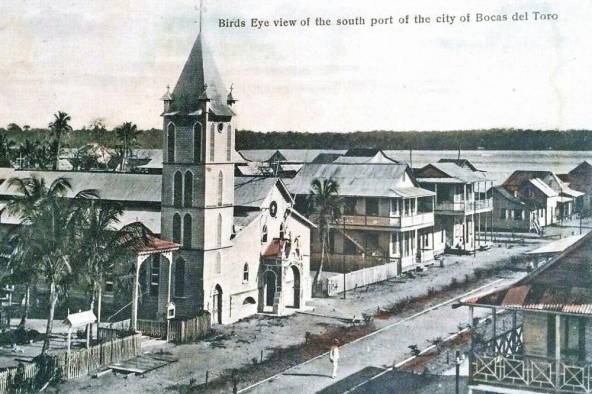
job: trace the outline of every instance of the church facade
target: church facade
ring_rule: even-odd
[[[167,291],[171,292],[178,316],[192,317],[203,310],[210,312],[213,324],[227,324],[257,312],[283,314],[303,307],[310,296],[309,261],[310,229],[315,226],[292,208],[293,200],[280,180],[249,180],[249,186],[239,183],[234,177],[236,101],[223,85],[212,58],[205,47],[200,32],[173,91],[164,95],[163,130],[163,157],[161,215],[161,238],[178,243],[182,247],[175,253],[170,270],[171,284],[163,282],[169,273],[166,265],[153,261],[145,266],[144,278],[159,289],[144,302],[143,313],[146,318],[163,318]],[[241,196],[240,202],[235,200],[235,188]]]

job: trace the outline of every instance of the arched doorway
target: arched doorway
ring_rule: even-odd
[[[222,324],[222,293],[223,295],[222,289],[219,284],[215,286],[212,296],[212,316],[213,322],[218,324]]]
[[[276,281],[277,281],[276,274],[272,271],[267,270],[264,275],[265,297],[265,304],[263,305],[273,307],[274,303],[275,296],[277,284]]]
[[[300,273],[297,267],[293,266],[290,268],[292,269],[293,277],[293,307],[296,308],[300,308],[300,287],[301,289],[300,280]]]

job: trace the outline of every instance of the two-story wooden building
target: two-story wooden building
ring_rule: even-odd
[[[325,270],[336,272],[350,271],[388,263],[396,263],[398,273],[411,269],[417,265],[433,261],[434,256],[443,252],[443,233],[434,231],[434,193],[418,186],[408,166],[389,159],[379,159],[385,163],[364,163],[363,156],[344,156],[334,162],[326,164],[305,164],[296,177],[288,182],[288,189],[295,195],[298,201],[303,202],[312,193],[311,184],[314,179],[333,179],[339,186],[339,196],[343,198],[343,209],[342,216],[331,224],[329,239],[329,261],[325,263]],[[321,251],[318,234],[313,234],[312,239],[311,269],[318,267]]]
[[[489,308],[492,312],[492,324],[488,326],[485,334],[474,331],[471,345],[469,375],[469,393],[592,393],[592,264],[590,258],[592,254],[592,233],[588,233],[554,258],[514,284],[498,290],[464,299],[462,303],[470,308]],[[500,324],[500,313],[509,314],[509,329]]]
[[[435,227],[444,231],[446,235],[446,247],[450,250],[474,251],[485,243],[487,232],[491,227],[492,201],[488,192],[492,185],[492,181],[488,180],[484,172],[478,170],[471,165],[449,161],[430,163],[414,172],[420,186],[435,193]],[[476,233],[480,233],[479,238]]]

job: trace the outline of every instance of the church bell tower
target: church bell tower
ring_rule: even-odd
[[[177,307],[177,315],[191,317],[201,310],[208,310],[212,315],[212,323],[222,323],[225,317],[222,311],[222,290],[218,284],[224,275],[224,254],[232,245],[234,189],[234,150],[235,136],[233,107],[236,101],[222,83],[213,59],[205,46],[201,31],[195,42],[175,87],[163,96],[164,108],[163,117],[163,162],[161,207],[161,237],[183,245],[173,259],[171,296]]]

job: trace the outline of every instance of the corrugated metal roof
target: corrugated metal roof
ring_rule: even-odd
[[[455,163],[449,162],[434,162],[436,163],[431,163],[421,169],[420,170],[420,176],[422,170],[429,166],[433,167],[452,178],[458,179],[466,183],[479,182],[487,179],[482,175],[477,175],[472,171],[466,168],[460,166]]]
[[[464,184],[465,182],[460,179],[452,177],[450,178],[439,178],[421,177],[417,177],[416,180],[420,183],[431,183],[452,184]]]
[[[566,313],[585,315],[592,315],[592,267],[590,259],[592,252],[592,231],[569,246],[558,256],[512,285],[480,295],[468,297],[460,301],[466,304],[498,307],[508,309],[512,309]]]
[[[241,150],[240,153],[246,160],[262,162],[270,161],[276,153],[281,155],[280,161],[284,161],[292,163],[312,163],[319,154],[344,154],[346,150],[336,150],[304,149],[257,149],[255,150]]]
[[[541,254],[558,253],[562,252],[577,241],[586,235],[577,235],[571,236],[554,241],[548,243],[543,246],[526,253],[532,255]]]
[[[530,183],[547,196],[550,197],[555,197],[559,195],[560,194],[555,191],[539,178],[533,178],[529,180],[529,184]]]
[[[429,190],[418,187],[398,187],[392,189],[393,193],[397,195],[402,198],[414,198],[431,196],[435,196],[437,194]]]
[[[81,172],[59,171],[23,171],[19,170],[14,172],[14,177],[25,178],[34,176],[39,178],[43,178],[48,186],[56,179],[62,177],[66,178],[70,181],[72,188],[68,195],[70,197],[85,189],[94,189],[98,191],[101,198],[105,200],[160,203],[161,199],[161,175],[155,174],[122,173],[112,172]],[[9,187],[7,182],[3,182],[0,186],[0,196],[10,196],[15,194],[15,191]]]
[[[267,197],[278,182],[278,178],[266,177],[235,177],[235,184],[234,188],[235,198],[235,205],[240,206],[260,208],[263,201]]]
[[[432,195],[431,192],[415,190],[421,188],[410,188],[403,183],[406,175],[407,166],[400,164],[359,164],[355,165],[330,163],[332,164],[305,164],[296,177],[289,182],[288,188],[292,194],[311,194],[311,184],[314,179],[334,179],[339,184],[339,195],[346,196],[389,197],[400,197],[400,194],[409,193],[420,193],[424,195]]]

